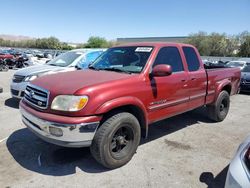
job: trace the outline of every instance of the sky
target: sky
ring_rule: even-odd
[[[225,33],[232,35],[245,31],[250,31],[250,0],[60,0],[0,0],[1,11],[0,34],[23,35],[38,38],[53,36],[58,38],[62,41],[79,43],[86,42],[90,36],[98,36],[106,38],[108,40],[115,40],[116,38],[135,37],[154,37],[185,36],[200,31]]]

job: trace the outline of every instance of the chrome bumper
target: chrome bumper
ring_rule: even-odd
[[[57,145],[63,146],[66,147],[87,147],[91,145],[94,136],[99,124],[99,122],[95,122],[76,124],[64,124],[53,122],[47,121],[36,117],[28,112],[20,106],[20,111],[22,115],[22,120],[25,125],[34,133],[39,137],[47,142]]]
[[[23,82],[17,83],[11,82],[10,89],[12,97],[15,98],[21,99],[24,97],[21,95],[24,95],[24,91],[28,83],[29,82]],[[11,92],[14,91],[16,92]]]

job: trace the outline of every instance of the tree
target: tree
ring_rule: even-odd
[[[246,57],[250,57],[250,35],[248,35],[247,37],[246,35],[244,42],[241,44],[239,52],[239,56]]]
[[[200,32],[193,34],[190,35],[189,38],[184,41],[184,43],[192,44],[193,45],[198,49],[200,54],[202,55],[206,55],[210,54],[210,48],[208,40],[208,36],[207,33],[200,31]]]
[[[234,53],[235,49],[237,49],[237,41],[235,36],[232,36],[230,37],[225,34],[214,33],[208,34],[204,32],[199,32],[195,34],[191,34],[187,40],[184,42],[186,43],[194,45],[199,51],[201,55],[206,56],[232,56],[236,55]]]
[[[32,48],[49,49],[58,49],[69,50],[73,48],[66,43],[60,42],[59,39],[58,39],[54,37],[50,37],[48,38],[41,38],[29,40],[15,41],[5,40],[0,38],[0,46],[9,47],[15,47],[28,48]]]
[[[108,43],[106,39],[101,37],[93,36],[91,37],[90,37],[85,45],[86,48],[106,48],[108,47]]]
[[[212,56],[225,56],[226,54],[225,50],[227,45],[227,40],[225,34],[213,33],[209,36],[209,42],[208,40],[210,49],[211,50],[209,55]]]

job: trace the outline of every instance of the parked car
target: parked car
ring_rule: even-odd
[[[244,67],[241,72],[241,80],[240,87],[240,91],[250,91],[250,65],[248,65]]]
[[[140,142],[141,135],[147,137],[149,124],[206,105],[211,119],[217,122],[222,121],[226,118],[230,104],[230,95],[237,93],[240,82],[240,68],[232,68],[204,69],[200,56],[196,48],[190,45],[174,43],[159,43],[137,43],[110,48],[100,56],[84,71],[80,70],[49,75],[33,80],[26,88],[24,97],[20,104],[20,111],[25,125],[39,137],[48,142],[67,147],[89,147],[93,156],[103,166],[111,169],[119,167],[129,162],[135,153]]]
[[[250,58],[239,58],[238,61],[244,61],[248,63],[250,63]]]
[[[62,71],[66,71],[75,70],[75,66],[78,64],[81,65],[81,68],[87,68],[89,63],[99,56],[105,49],[76,49],[78,50],[73,50],[65,53],[58,56],[54,59],[43,65],[39,65],[33,66],[18,70],[14,75],[10,86],[11,93],[13,98],[22,98],[24,95],[24,91],[28,83],[33,80],[39,77],[43,76],[47,74],[51,74],[56,73]]]
[[[242,70],[248,63],[245,61],[240,61],[236,60],[238,61],[231,61],[226,64],[226,67],[238,67]]]
[[[240,144],[239,148],[238,148],[236,153],[231,162],[229,167],[226,179],[225,188],[249,188],[250,186],[250,180],[249,182],[250,176],[250,136],[248,136],[244,142]]]
[[[4,51],[0,51],[0,59],[4,60],[5,59],[13,59],[14,57],[14,55],[12,55],[8,53],[7,53]]]

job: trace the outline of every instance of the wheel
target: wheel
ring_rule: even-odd
[[[230,97],[228,92],[224,90],[222,90],[217,99],[215,104],[207,106],[208,110],[208,112],[210,119],[215,120],[213,121],[219,122],[223,121],[226,117],[228,113],[230,105]]]
[[[6,64],[4,67],[3,65],[2,71],[3,71],[7,72],[9,69],[9,68]]]
[[[95,135],[91,145],[90,150],[92,155],[96,160],[98,162],[104,166],[110,169],[117,168],[124,165],[131,160],[139,144],[141,136],[140,124],[135,116],[131,114],[126,112],[121,112],[123,113],[118,113],[109,118],[100,126]]]

